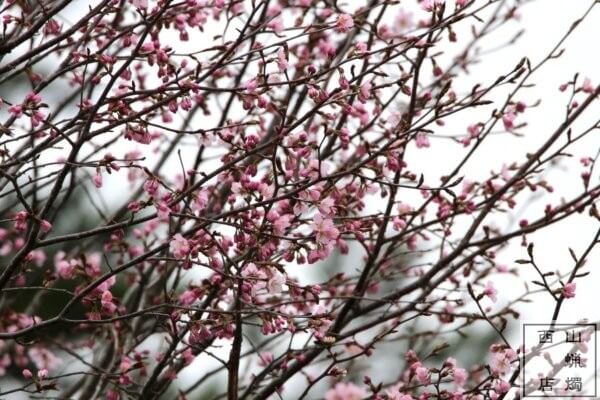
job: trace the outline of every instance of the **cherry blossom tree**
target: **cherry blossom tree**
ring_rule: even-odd
[[[577,301],[577,283],[590,274],[586,264],[600,237],[577,237],[578,249],[556,242],[573,256],[567,272],[539,263],[535,235],[575,217],[597,225],[600,188],[597,171],[599,121],[593,111],[600,89],[594,77],[562,76],[552,99],[538,99],[530,94],[540,71],[560,59],[571,36],[595,9],[595,0],[557,43],[544,43],[549,52],[543,59],[520,58],[507,70],[485,61],[514,44],[526,24],[518,19],[525,0],[99,0],[0,0],[2,27],[0,39],[0,376],[1,398],[122,399],[196,398],[261,399],[500,399],[517,397],[528,384],[519,374],[536,348],[524,348],[507,333],[520,327],[519,306],[546,297],[554,306],[546,321],[555,324],[565,303]],[[534,131],[527,122],[547,102],[561,103],[563,113],[545,116],[555,124],[552,131]],[[477,359],[467,364],[459,338],[490,337],[476,349]],[[552,170],[565,167],[573,184],[565,193],[553,179]],[[523,154],[511,150],[532,134],[538,141]],[[495,78],[482,80],[470,72],[484,64]],[[491,146],[503,154],[500,163],[485,157]],[[514,290],[505,294],[497,281],[510,278]],[[378,362],[389,371],[383,378],[372,374]]]

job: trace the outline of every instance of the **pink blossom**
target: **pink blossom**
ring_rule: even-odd
[[[348,80],[343,73],[342,71],[338,80],[339,85],[342,90],[348,90],[350,87],[350,85]]]
[[[506,130],[510,130],[513,129],[514,125],[514,121],[516,117],[515,113],[511,111],[507,111],[502,117],[502,121]]]
[[[93,179],[94,184],[96,188],[101,188],[102,186],[102,176],[100,171],[98,170],[95,175]]]
[[[455,384],[459,387],[463,387],[467,380],[468,374],[466,370],[462,368],[454,368],[453,371],[453,376]]]
[[[586,353],[590,350],[588,344],[592,338],[592,335],[594,331],[591,329],[587,329],[580,332],[581,334],[581,340],[576,342],[577,347],[581,353]],[[581,361],[586,361],[586,358]]]
[[[113,301],[113,297],[111,292],[107,290],[102,293],[101,299],[102,311],[105,315],[106,315],[110,316],[114,314],[117,308]]]
[[[363,83],[360,87],[358,97],[358,98],[362,103],[366,103],[366,102],[371,96],[372,87],[372,83],[370,81]]]
[[[37,110],[32,110],[31,113],[30,118],[32,125],[32,126],[36,127],[38,126],[45,120],[46,116],[45,114]]]
[[[282,46],[278,51],[277,56],[277,62],[278,68],[280,72],[284,72],[287,70],[288,66],[288,62],[285,50]]]
[[[132,140],[142,144],[150,144],[152,140],[152,137],[146,129],[138,127],[127,127],[124,137],[128,140]]]
[[[319,50],[322,55],[326,58],[331,58],[335,57],[336,53],[336,47],[334,43],[328,38],[324,38],[324,39],[319,40],[318,45]],[[318,96],[319,92],[317,88],[313,88]]]
[[[593,85],[590,78],[585,78],[582,87],[582,89],[585,93],[589,93],[590,94],[594,92],[595,88]]]
[[[269,280],[267,284],[268,293],[277,294],[282,292],[282,288],[286,281],[285,276],[281,273],[277,271],[275,271],[272,276]]]
[[[426,148],[430,147],[430,143],[427,135],[425,134],[418,134],[415,139],[415,143],[418,149],[419,148]]]
[[[328,197],[320,201],[318,209],[324,215],[331,215],[334,210],[335,206],[335,201],[332,197]]]
[[[204,342],[212,337],[213,335],[210,329],[206,326],[202,324],[193,324],[190,330],[190,343],[195,344],[199,344]]]
[[[291,225],[291,220],[293,219],[293,215],[284,215],[277,218],[277,219],[273,224],[273,232],[277,235],[281,236],[285,234],[286,229]]]
[[[314,218],[311,226],[314,234],[316,235],[316,239],[317,243],[324,245],[328,244],[339,236],[339,232],[331,219],[320,214],[316,214]]]
[[[456,359],[452,357],[448,357],[445,362],[444,365],[449,367],[453,369],[457,368],[457,361]]]
[[[161,115],[162,122],[166,124],[173,122],[173,114],[168,111],[164,110]]]
[[[340,382],[335,385],[332,389],[328,390],[325,394],[325,400],[361,400],[368,396],[368,394],[365,390],[354,384],[349,382],[348,383]]]
[[[336,24],[335,30],[340,33],[344,33],[351,29],[354,25],[353,17],[351,15],[347,14],[341,14],[338,18]]]
[[[420,384],[427,384],[430,382],[429,371],[427,368],[420,366],[422,367],[417,367],[415,371],[415,375]]]
[[[500,172],[500,176],[506,181],[509,181],[512,177],[509,167],[505,164],[503,164]]]
[[[197,290],[193,289],[189,290],[187,290],[182,293],[179,297],[179,302],[181,305],[188,306],[192,304],[199,298],[199,294]]]
[[[408,11],[403,8],[401,8],[395,18],[395,23],[393,28],[395,33],[400,34],[405,33],[414,27],[413,14],[412,12]]]
[[[435,7],[437,5],[443,5],[445,2],[445,0],[421,0],[420,3],[422,8],[427,11],[432,11]]]
[[[141,46],[141,50],[144,52],[151,52],[155,50],[155,47],[153,42],[146,42]]]
[[[40,227],[42,231],[42,232],[47,233],[52,229],[52,225],[49,221],[45,220],[42,220],[40,223]]]
[[[26,96],[25,99],[25,103],[27,104],[36,105],[42,102],[42,97],[37,93],[33,92],[29,92]]]
[[[121,396],[120,396],[119,392],[116,391],[111,389],[108,389],[106,393],[106,400],[120,400]]]
[[[61,31],[61,25],[54,19],[49,19],[47,23],[45,25],[43,31],[45,35],[59,35]]]
[[[139,211],[142,208],[140,202],[136,201],[131,201],[133,202],[128,203],[127,208],[134,213]]]
[[[171,209],[166,201],[162,200],[163,201],[158,202],[158,204],[155,203],[155,204],[157,211],[158,216],[161,221],[165,221],[169,219],[170,214],[172,210]]]
[[[184,363],[185,365],[189,365],[192,363],[196,356],[194,354],[191,348],[187,348],[182,354],[183,360],[184,358]]]
[[[282,19],[280,18],[274,18],[266,25],[270,28],[278,35],[282,35],[284,28],[284,24]]]
[[[367,44],[364,42],[357,42],[355,45],[355,49],[357,53],[362,54],[366,53],[367,51]]]
[[[268,8],[266,15],[270,17],[274,17],[280,15],[282,11],[282,7],[280,4],[276,3],[274,4]]]
[[[272,363],[274,359],[273,354],[270,352],[263,352],[259,353],[259,365],[264,367]]]
[[[13,105],[8,108],[9,113],[15,118],[18,118],[22,116],[23,114],[23,107],[20,105]]]
[[[141,9],[145,9],[148,8],[148,0],[131,0],[131,2],[133,5],[133,6]]]
[[[498,375],[502,375],[509,371],[511,367],[511,363],[517,359],[517,355],[515,351],[510,348],[505,349],[505,350],[492,353],[492,358],[490,362],[490,367],[494,373]]]
[[[156,198],[159,194],[159,187],[160,189],[159,182],[155,179],[149,179],[144,183],[143,187],[146,192],[151,196]]]
[[[483,294],[488,297],[494,302],[498,301],[497,300],[497,293],[498,293],[493,284],[493,282],[489,281],[488,281],[484,290]]]
[[[509,269],[507,265],[505,264],[498,264],[496,267],[498,272],[505,273],[509,271]]]
[[[564,298],[574,298],[576,294],[576,283],[574,282],[569,282],[564,285],[562,292]]]
[[[499,380],[496,384],[494,390],[497,392],[495,393],[502,394],[507,393],[510,389],[511,388],[511,384],[508,382],[503,380]]]
[[[173,254],[175,258],[180,259],[187,257],[191,250],[190,244],[188,240],[184,238],[181,234],[177,233],[173,238],[170,243],[170,249]]]
[[[62,364],[62,360],[56,356],[53,352],[46,348],[36,346],[28,349],[28,356],[39,370],[46,370],[46,375],[49,370],[54,370]]]
[[[258,87],[258,83],[257,79],[250,79],[245,85],[246,90],[250,93],[253,93]]]
[[[467,130],[470,138],[477,138],[479,135],[481,131],[481,128],[479,124],[473,124],[468,126]]]
[[[71,279],[74,275],[77,266],[77,262],[74,260],[69,261],[64,259],[56,262],[56,269],[60,277],[64,279]]]
[[[27,228],[27,221],[29,216],[28,212],[24,211],[19,211],[21,212],[17,212],[14,218],[14,227],[16,231],[22,232],[26,230]]]

